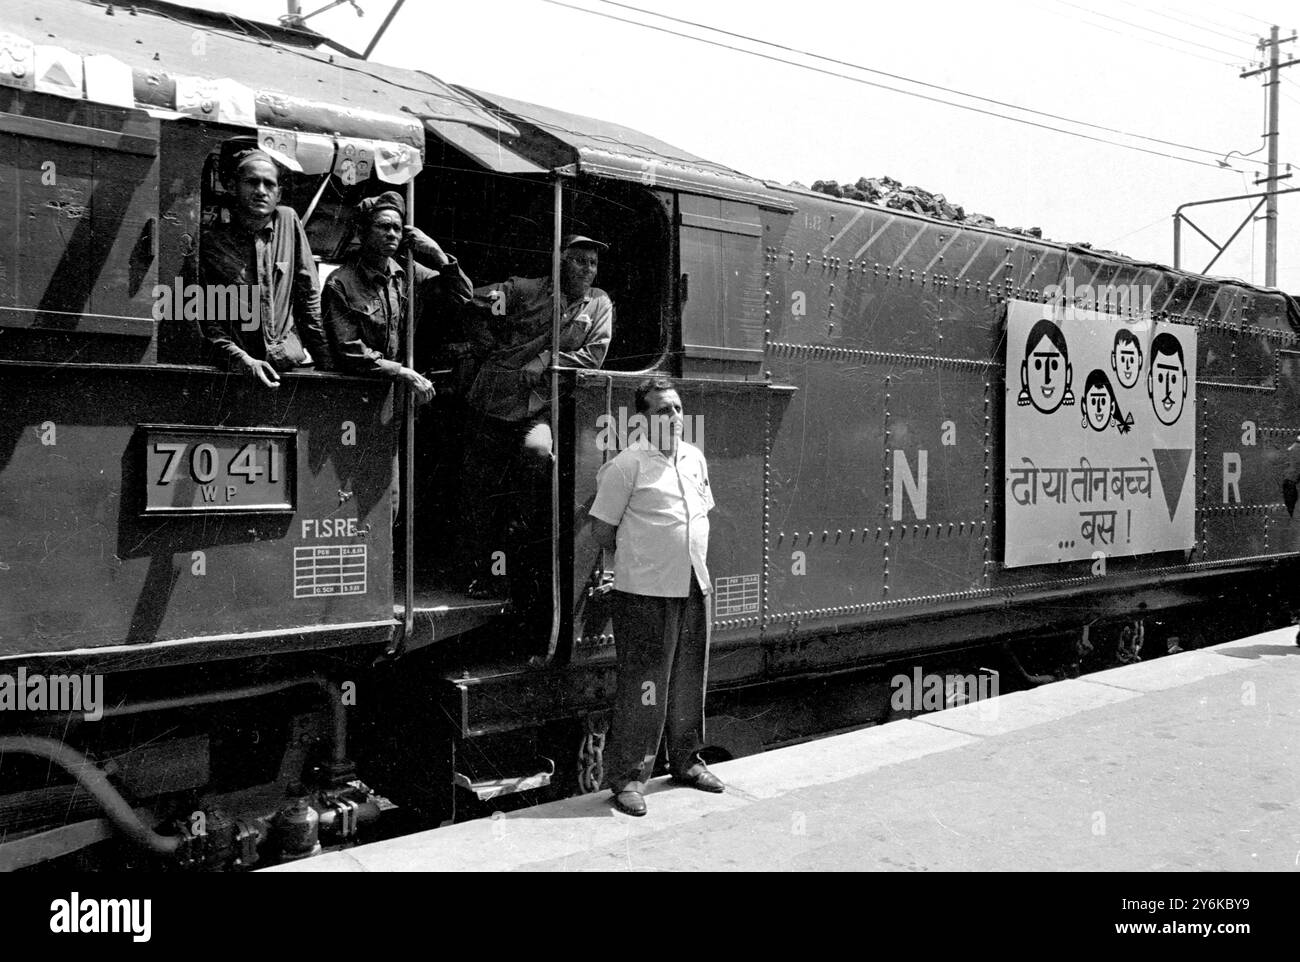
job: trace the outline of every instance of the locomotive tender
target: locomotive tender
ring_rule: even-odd
[[[1283,586],[1295,575],[1300,377],[1297,304],[1283,293],[1000,231],[948,223],[748,177],[625,127],[445,84],[427,74],[363,61],[314,34],[151,1],[126,7],[68,1],[6,7],[0,23],[0,385],[0,867],[115,862],[239,868],[348,843],[412,812],[436,820],[599,785],[603,714],[613,693],[613,642],[602,604],[600,559],[584,521],[600,464],[628,439],[634,385],[651,370],[675,376],[716,490],[709,567],[716,574],[709,743],[722,756],[889,718],[879,669],[1003,645],[1003,689],[1030,683],[1047,641],[1160,631],[1190,644],[1232,605],[1259,624],[1288,615]],[[616,302],[614,341],[602,370],[559,370],[552,537],[542,550],[504,562],[550,583],[544,615],[453,593],[438,570],[452,520],[464,418],[456,346],[473,317],[426,319],[420,368],[440,370],[440,396],[414,420],[390,382],[324,372],[288,373],[274,392],[212,366],[188,302],[205,228],[221,205],[220,154],[244,137],[273,150],[286,170],[285,197],[304,219],[322,274],[348,255],[350,206],[395,184],[415,199],[414,220],[458,256],[475,283],[551,270],[558,236],[573,230],[610,241],[597,282]],[[1025,438],[1007,436],[1007,406],[1018,403],[1007,318],[1036,306],[1058,319],[1078,302],[1115,322],[1195,332],[1194,451],[1185,477],[1195,500],[1185,547],[1090,552],[1044,563],[1009,563],[1025,533],[1007,526],[1007,481]],[[387,492],[396,451],[408,461],[405,519],[394,527]],[[74,688],[99,706],[59,704]]]

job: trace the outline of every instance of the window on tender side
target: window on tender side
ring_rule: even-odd
[[[685,359],[683,373],[720,376],[746,376],[759,366],[763,355],[763,316],[762,223],[760,213],[754,205],[712,198],[683,195],[680,199],[681,270],[685,280],[682,316],[682,336]]]

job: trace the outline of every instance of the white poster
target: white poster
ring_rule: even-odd
[[[1008,305],[1005,424],[1005,564],[1014,567],[1187,549],[1194,546],[1194,471],[1197,334],[1194,327],[1078,309],[1068,305],[1012,301]]]

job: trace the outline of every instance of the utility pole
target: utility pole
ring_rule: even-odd
[[[1268,89],[1268,130],[1265,135],[1268,142],[1268,175],[1264,178],[1256,178],[1255,185],[1266,185],[1266,214],[1265,287],[1276,287],[1277,265],[1278,182],[1291,177],[1290,173],[1279,175],[1278,170],[1280,68],[1297,64],[1292,53],[1286,62],[1280,61],[1280,44],[1297,40],[1295,31],[1290,37],[1279,39],[1279,27],[1275,25],[1271,29],[1269,40],[1260,39],[1259,50],[1269,50],[1269,64],[1242,73],[1241,77],[1246,78],[1266,73],[1270,76],[1265,85]]]

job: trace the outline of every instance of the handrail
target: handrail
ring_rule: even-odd
[[[402,648],[413,635],[415,619],[414,548],[415,527],[414,520],[415,401],[413,384],[403,381],[404,430],[402,448],[402,487],[404,526],[404,602]],[[413,246],[408,242],[405,265],[407,290],[404,346],[405,366],[413,370],[415,365],[414,348],[415,302],[414,261]],[[414,176],[406,182],[406,225],[414,225]]]
[[[550,632],[545,658],[546,663],[551,663],[556,655],[561,627],[561,604],[559,535],[560,529],[559,438],[560,328],[562,313],[561,243],[562,239],[563,179],[557,174],[554,181],[553,205],[552,286],[552,343],[550,355],[550,423],[552,444],[550,464],[551,524],[551,599],[552,615]]]

